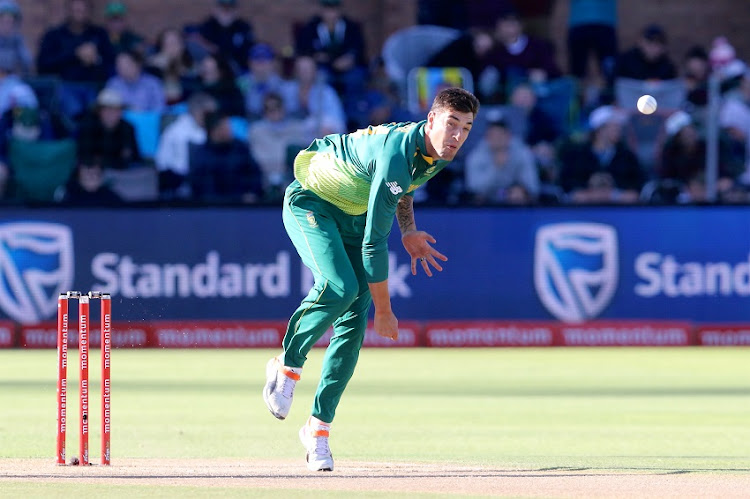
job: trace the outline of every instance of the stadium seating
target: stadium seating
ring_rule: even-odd
[[[34,141],[11,139],[9,146],[9,161],[13,174],[13,191],[19,200],[33,202],[53,202],[55,191],[67,182],[76,166],[76,142],[72,139],[41,141]]]
[[[416,115],[421,115],[428,111],[436,94],[444,87],[457,86],[473,92],[473,79],[471,74],[466,68],[458,67],[415,67],[408,72],[407,81],[407,105],[410,112]]]
[[[153,160],[157,150],[161,127],[161,113],[156,111],[134,111],[128,110],[123,113],[123,118],[135,128],[136,137],[141,157],[147,160]]]
[[[391,81],[398,86],[402,97],[406,97],[406,82],[409,72],[413,68],[422,66],[435,54],[451,42],[458,38],[462,34],[459,30],[440,26],[426,25],[416,25],[396,31],[385,40],[381,53],[386,72]]]

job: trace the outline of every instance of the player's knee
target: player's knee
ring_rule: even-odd
[[[342,313],[350,308],[358,296],[358,288],[356,280],[353,285],[345,282],[341,284],[331,284],[326,293],[332,293],[332,297],[339,306]]]

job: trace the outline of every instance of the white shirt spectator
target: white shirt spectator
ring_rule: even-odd
[[[189,174],[189,144],[203,144],[206,140],[206,132],[190,113],[185,113],[177,118],[174,122],[167,126],[161,136],[155,159],[157,169],[161,171],[171,170],[175,173],[185,176]]]

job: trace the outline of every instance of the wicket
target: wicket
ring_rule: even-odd
[[[67,380],[69,300],[78,300],[79,308],[78,332],[79,338],[80,382],[79,388],[80,400],[80,438],[79,465],[89,465],[89,354],[90,299],[99,299],[101,307],[101,359],[102,365],[101,388],[102,419],[101,438],[101,465],[110,465],[111,381],[111,298],[110,294],[90,291],[86,294],[74,291],[59,294],[58,301],[57,344],[58,360],[57,399],[57,465],[66,465],[65,453],[67,422]]]

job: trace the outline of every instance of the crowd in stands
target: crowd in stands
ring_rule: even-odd
[[[395,80],[385,51],[367,49],[361,23],[348,16],[340,0],[318,0],[318,13],[304,23],[290,27],[294,35],[293,53],[281,56],[273,46],[255,37],[251,20],[241,17],[236,0],[217,0],[204,19],[184,27],[166,27],[152,40],[138,32],[124,2],[107,2],[102,26],[95,24],[88,0],[67,0],[65,22],[46,31],[38,42],[35,59],[21,33],[22,12],[15,0],[0,0],[0,200],[5,202],[119,206],[137,202],[278,204],[292,176],[292,158],[318,136],[357,130],[371,124],[424,119],[425,115],[404,82]],[[462,69],[462,82],[470,85],[483,104],[471,135],[455,161],[415,196],[415,201],[437,204],[670,204],[706,202],[707,116],[710,74],[720,74],[717,202],[746,203],[750,184],[750,72],[726,38],[717,38],[711,46],[674,47],[661,24],[645,25],[633,47],[618,47],[617,0],[571,0],[567,37],[567,69],[558,66],[559,47],[527,31],[522,13],[510,0],[463,2],[432,0],[418,2],[418,26],[446,28],[419,66]],[[653,115],[638,114],[632,98],[647,93],[666,96]]]

